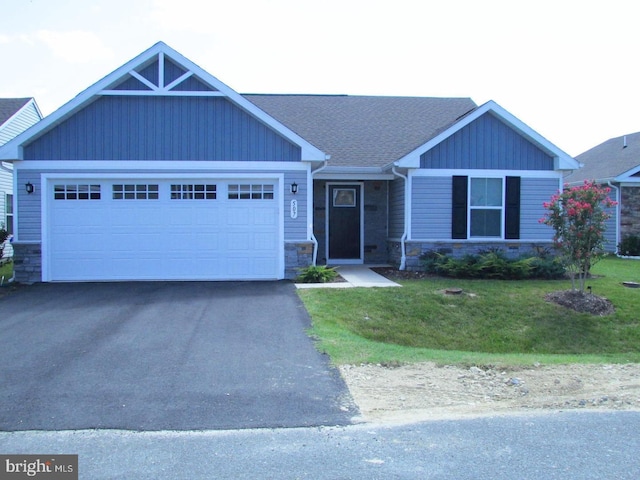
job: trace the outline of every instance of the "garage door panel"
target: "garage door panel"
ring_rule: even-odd
[[[208,280],[265,279],[281,278],[279,267],[282,253],[279,225],[280,208],[277,199],[229,199],[224,193],[224,182],[217,181],[218,188],[216,198],[202,199],[171,198],[171,181],[161,182],[154,180],[147,183],[159,184],[159,193],[155,199],[111,199],[111,184],[118,183],[125,185],[126,181],[97,181],[103,186],[100,200],[67,200],[50,202],[49,215],[48,267],[50,280]],[[135,180],[135,184],[145,185],[145,181]]]

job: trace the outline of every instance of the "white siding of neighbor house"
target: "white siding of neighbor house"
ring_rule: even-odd
[[[33,101],[31,101],[26,105],[0,127],[0,146],[6,143],[13,138],[18,135],[41,119],[40,114]],[[0,168],[0,222],[6,227],[6,214],[7,210],[6,199],[6,194],[13,194],[13,165],[9,163],[3,162]],[[13,255],[13,247],[7,242],[3,252],[3,257],[9,257]]]
[[[14,116],[4,123],[0,128],[0,145],[4,144],[37,122],[41,119],[38,111],[33,102],[31,102],[27,105]]]

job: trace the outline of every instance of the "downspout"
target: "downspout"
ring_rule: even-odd
[[[409,194],[408,181],[408,177],[400,173],[396,169],[395,164],[392,169],[392,173],[400,178],[404,179],[405,184],[404,213],[404,229],[403,233],[401,237],[401,259],[399,269],[401,271],[406,269],[406,245],[405,245],[408,234],[408,224],[409,220],[408,216],[408,205],[409,203],[408,198]]]
[[[609,187],[616,190],[616,200],[617,204],[615,208],[616,208],[616,224],[615,233],[616,239],[615,237],[616,245],[616,255],[618,255],[618,245],[620,244],[619,231],[620,219],[621,221],[620,214],[621,213],[620,209],[621,197],[620,199],[621,192],[619,188],[611,183],[609,180],[607,183]]]
[[[314,234],[314,226],[313,224],[314,218],[313,214],[311,218],[310,233],[310,238],[313,244],[312,266],[316,266],[317,261],[318,247],[318,242]],[[313,210],[314,182],[314,175],[325,169],[328,165],[328,155],[322,166],[315,170],[311,172],[311,185],[309,189],[311,196],[311,204]]]

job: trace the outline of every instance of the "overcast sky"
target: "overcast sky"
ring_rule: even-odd
[[[0,0],[0,97],[34,96],[45,116],[153,44],[161,40],[240,93],[302,93],[403,96],[438,96],[471,97],[478,105],[492,99],[569,154],[576,155],[612,137],[640,131],[640,8],[630,0],[539,0],[531,1],[509,0],[312,0]]]

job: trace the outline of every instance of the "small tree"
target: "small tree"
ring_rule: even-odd
[[[583,185],[565,189],[552,197],[550,202],[544,202],[544,207],[547,211],[541,222],[550,226],[555,229],[554,243],[559,250],[562,258],[571,276],[572,288],[584,292],[586,279],[589,274],[591,266],[601,257],[604,252],[603,248],[605,241],[604,234],[606,220],[611,216],[604,210],[617,204],[607,196],[611,190],[606,187],[600,187],[593,182],[585,181]],[[576,275],[578,280],[578,288],[576,288]]]
[[[5,229],[4,223],[0,222],[0,260],[3,258],[5,243],[9,236],[9,232]]]

